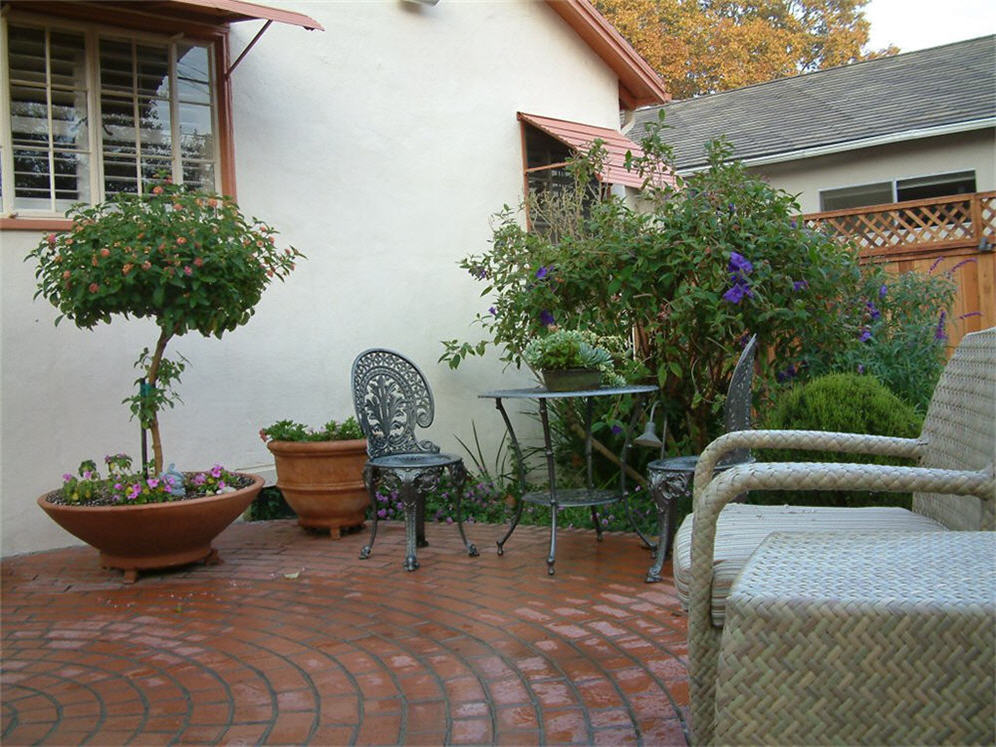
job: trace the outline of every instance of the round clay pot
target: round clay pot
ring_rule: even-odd
[[[343,529],[361,527],[364,522],[369,499],[363,480],[363,471],[367,458],[365,439],[340,441],[301,442],[272,440],[266,444],[275,458],[278,487],[289,505],[297,515],[300,526],[313,529],[328,530],[332,538],[338,539]]]
[[[49,493],[38,498],[38,505],[61,527],[99,551],[102,567],[123,569],[125,583],[136,581],[138,571],[171,567],[201,561],[211,564],[221,562],[211,542],[252,503],[265,483],[259,475],[249,475],[253,484],[233,492],[174,502],[108,506],[65,505],[48,502]]]

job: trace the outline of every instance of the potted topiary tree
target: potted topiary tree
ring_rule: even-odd
[[[363,470],[367,459],[366,442],[361,429],[354,417],[350,416],[340,424],[333,420],[317,431],[302,424],[285,419],[260,430],[260,435],[275,458],[277,485],[291,509],[297,514],[299,525],[311,529],[328,530],[333,539],[341,538],[342,530],[362,527],[369,502],[363,479]]]
[[[280,251],[275,245],[275,229],[254,219],[245,218],[233,200],[214,194],[192,191],[166,181],[152,185],[144,195],[121,193],[98,205],[76,205],[67,213],[74,223],[66,233],[47,235],[27,257],[37,262],[38,293],[60,310],[55,324],[66,318],[80,328],[91,329],[118,316],[152,319],[160,330],[153,350],[143,349],[135,365],[142,372],[137,393],[124,401],[151,436],[153,458],[139,473],[130,472],[130,459],[123,455],[105,458],[111,476],[102,479],[93,462],[83,462],[77,476],[66,475],[63,488],[39,498],[39,505],[64,528],[100,550],[104,565],[124,569],[128,580],[134,580],[138,570],[217,558],[209,542],[245,509],[262,487],[262,479],[254,475],[234,475],[217,465],[208,472],[178,473],[164,470],[164,452],[159,426],[159,411],[178,400],[174,389],[187,362],[164,357],[171,338],[193,331],[218,338],[248,321],[270,281],[287,277],[300,253],[292,247]]]

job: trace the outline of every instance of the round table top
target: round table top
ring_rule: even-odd
[[[648,393],[658,391],[659,387],[651,385],[627,385],[619,387],[601,387],[589,389],[564,391],[550,391],[543,387],[537,387],[490,391],[480,394],[478,398],[509,399],[551,399],[619,395]]]

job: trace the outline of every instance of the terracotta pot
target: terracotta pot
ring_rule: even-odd
[[[329,531],[332,538],[339,539],[343,528],[362,527],[369,499],[363,480],[363,471],[367,458],[365,439],[340,441],[302,442],[272,440],[266,444],[275,458],[278,487],[289,505],[298,516],[299,524],[304,527]]]
[[[253,481],[251,485],[234,492],[175,502],[111,506],[84,506],[49,503],[47,494],[38,498],[38,505],[61,527],[99,551],[102,567],[123,569],[125,583],[135,582],[139,570],[166,568],[201,561],[212,564],[221,562],[211,542],[252,503],[265,483],[259,475],[248,475]]]

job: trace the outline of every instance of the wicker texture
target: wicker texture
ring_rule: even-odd
[[[718,627],[723,627],[729,591],[748,559],[766,537],[775,531],[851,531],[874,530],[913,531],[944,531],[945,527],[931,519],[898,507],[870,507],[852,508],[792,506],[759,506],[731,503],[721,511],[718,518],[714,556],[711,605],[712,623]],[[691,574],[692,518],[688,516],[674,538],[673,575],[678,596],[687,610],[690,591]]]
[[[718,671],[716,742],[723,744],[994,744],[996,732],[996,532],[950,532],[798,533],[770,535],[752,557],[730,596]]]
[[[946,367],[930,406],[922,437],[915,440],[853,434],[781,431],[744,431],[726,434],[709,445],[700,457],[695,476],[689,607],[689,643],[691,704],[694,735],[699,744],[712,741],[714,729],[716,675],[722,631],[713,625],[712,612],[714,547],[720,510],[738,494],[750,490],[865,490],[914,493],[915,508],[924,508],[950,528],[992,530],[996,495],[996,328],[966,336]],[[908,467],[856,464],[800,463],[738,465],[713,477],[716,464],[731,449],[767,447],[877,454],[899,457],[916,456],[924,466]]]

